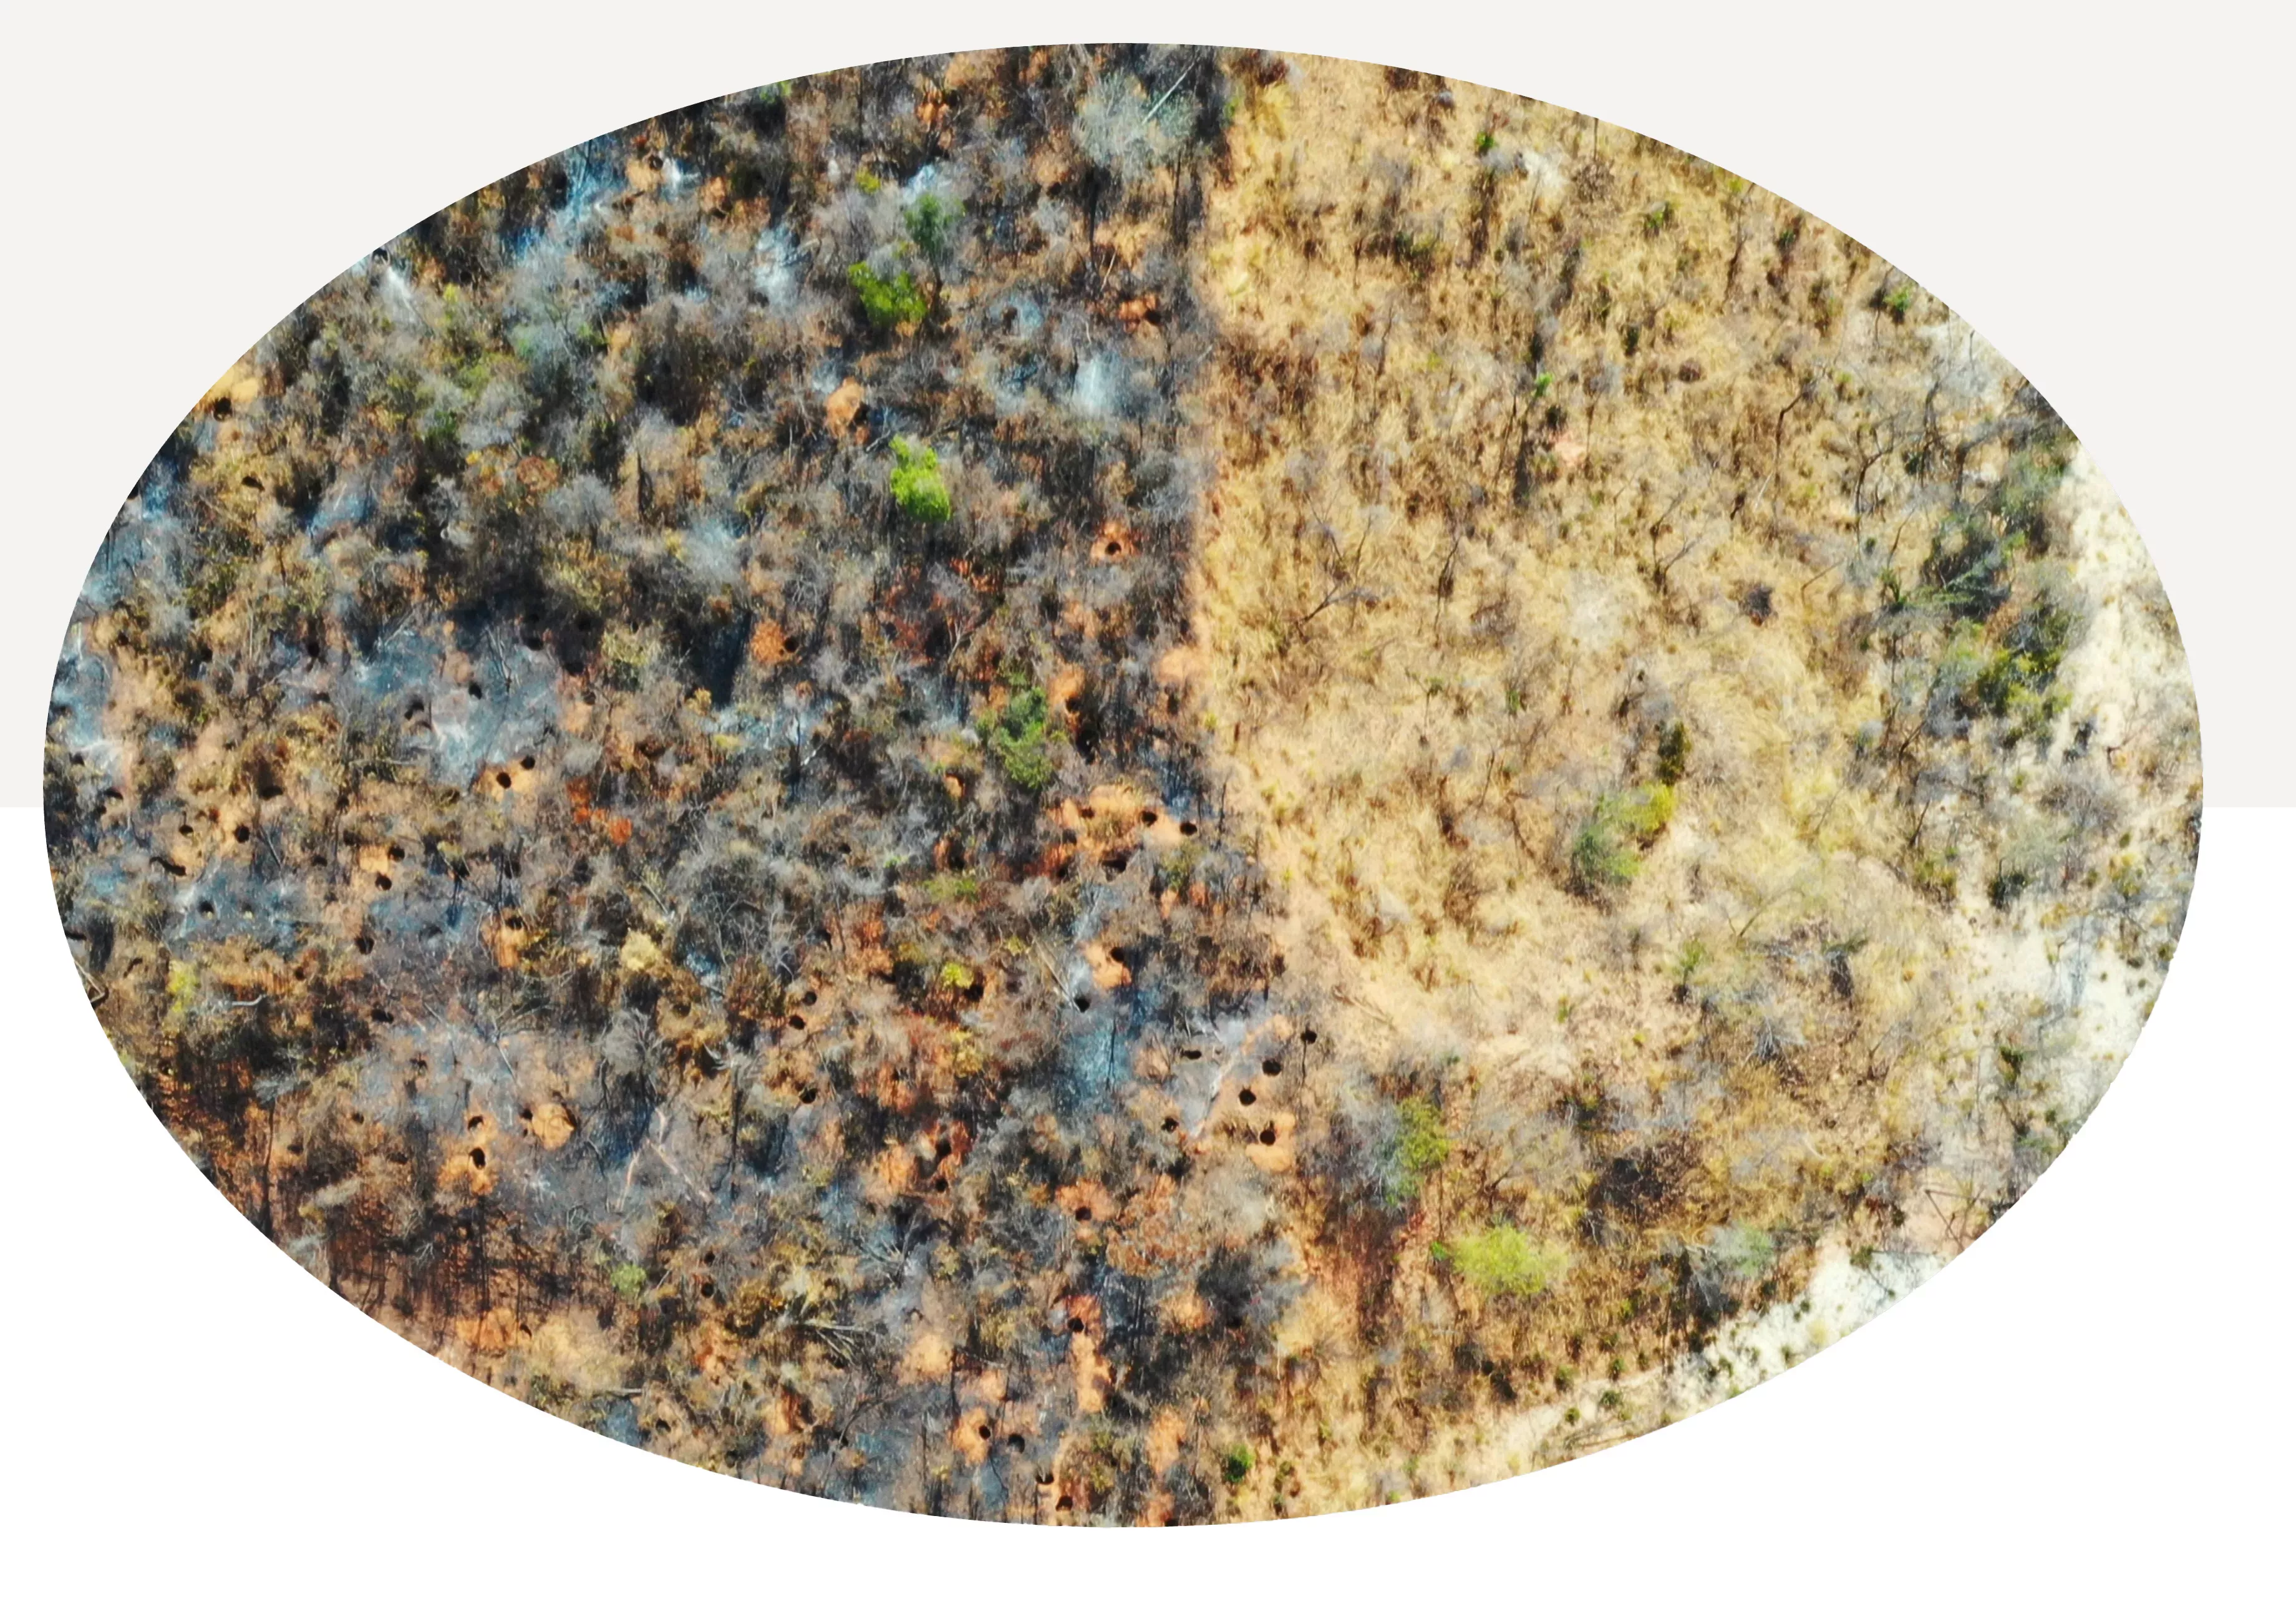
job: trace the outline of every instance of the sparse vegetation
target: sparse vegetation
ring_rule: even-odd
[[[1471,85],[1262,53],[1109,45],[890,62],[683,109],[504,177],[360,260],[231,369],[165,444],[98,555],[56,674],[43,795],[59,908],[92,1000],[151,1104],[234,1205],[337,1290],[482,1379],[658,1453],[808,1492],[925,1511],[1054,1522],[1193,1522],[1369,1504],[1554,1461],[1696,1409],[1802,1349],[1812,1277],[1849,1262],[1879,1297],[1980,1232],[2064,1144],[2158,985],[2181,921],[2198,829],[2197,737],[2170,617],[2125,521],[2062,421],[1940,305],[1853,241],[1685,154]]]

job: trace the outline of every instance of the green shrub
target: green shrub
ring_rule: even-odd
[[[915,448],[905,439],[896,438],[892,445],[896,464],[890,476],[890,491],[902,512],[912,519],[935,525],[948,520],[952,513],[952,502],[934,449]]]
[[[925,894],[937,904],[947,905],[975,902],[980,895],[980,885],[977,875],[970,871],[944,871],[931,876],[923,882]]]
[[[1629,884],[1641,871],[1640,857],[1623,842],[1612,819],[1600,806],[1583,821],[1572,838],[1568,856],[1572,885],[1584,894],[1593,895]]]
[[[1226,1483],[1232,1486],[1240,1486],[1248,1477],[1253,1469],[1255,1461],[1254,1454],[1247,1445],[1238,1444],[1222,1454],[1222,1471]]]
[[[873,328],[881,332],[921,323],[928,310],[925,298],[907,269],[890,278],[879,275],[865,262],[855,262],[849,270],[849,280],[858,296],[863,311]]]
[[[1567,852],[1570,882],[1582,894],[1595,896],[1628,885],[1641,872],[1639,851],[1653,843],[1672,820],[1677,797],[1671,786],[1661,782],[1601,798],[1574,832]]]
[[[2046,511],[2069,471],[2071,457],[2065,440],[2053,438],[2017,451],[1988,496],[1987,507],[1998,517],[2007,534],[2022,540],[2032,554],[2046,553]]]
[[[1670,786],[1679,782],[1685,770],[1690,750],[1690,742],[1685,724],[1678,720],[1670,723],[1661,736],[1657,753],[1657,776],[1660,783]]]
[[[1055,768],[1049,753],[1049,704],[1042,688],[1032,685],[1015,693],[986,731],[986,743],[1011,781],[1029,791],[1041,791],[1052,779]]]
[[[1708,951],[1703,943],[1694,937],[1682,944],[1672,969],[1677,986],[1686,991],[1709,958]]]
[[[1414,1096],[1404,1099],[1398,1107],[1398,1132],[1396,1150],[1398,1173],[1396,1193],[1399,1200],[1414,1199],[1426,1183],[1447,1162],[1451,1148],[1439,1108],[1427,1098]]]
[[[1611,804],[1619,828],[1644,846],[1655,840],[1669,824],[1676,807],[1676,795],[1670,785],[1660,783],[1638,788],[1613,799]]]
[[[1968,694],[1980,705],[1995,716],[2007,716],[2041,702],[2054,679],[2073,637],[2074,620],[2070,613],[2052,600],[2044,599],[2027,611],[2003,637],[2005,641],[1969,687]]]
[[[1435,1246],[1433,1253],[1485,1295],[1494,1297],[1529,1297],[1546,1291],[1568,1268],[1568,1253],[1533,1243],[1520,1229],[1502,1223]]]
[[[956,223],[962,216],[962,207],[929,192],[910,203],[903,211],[903,223],[909,238],[924,258],[937,268],[945,267],[954,253]]]
[[[1948,848],[1941,853],[1931,848],[1922,847],[1914,852],[1906,872],[1910,883],[1923,895],[1941,903],[1951,903],[1957,896],[1958,878],[1956,864],[1958,857],[1958,848]]]
[[[1723,1276],[1742,1283],[1750,1283],[1766,1274],[1777,1259],[1776,1243],[1769,1232],[1742,1221],[1716,1231],[1708,1239],[1708,1260]]]

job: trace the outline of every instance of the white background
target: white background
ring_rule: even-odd
[[[0,1254],[0,1591],[20,1607],[376,1607],[495,1601],[557,1607],[1004,1606],[1559,1604],[1931,1608],[2287,1606],[2274,1546],[2291,1513],[2286,1171],[2296,1069],[2284,1030],[2296,896],[2296,721],[2290,716],[2289,253],[2282,37],[2259,7],[1967,4],[1413,7],[1218,5],[444,5],[402,0],[330,9],[176,6],[147,18],[12,12],[0,41],[8,171],[0,431],[8,586],[0,594],[0,1075],[8,1091]],[[2004,1223],[1910,1301],[1815,1361],[1710,1414],[1563,1469],[1423,1503],[1275,1526],[1119,1533],[966,1526],[816,1502],[683,1470],[532,1412],[403,1345],[301,1275],[209,1190],[135,1096],[79,995],[50,906],[37,817],[38,734],[62,626],[99,537],[150,454],[201,391],[280,316],[365,250],[494,176],[614,126],[731,89],[862,60],[964,46],[1147,34],[1363,57],[1503,86],[1666,139],[1763,183],[1867,243],[1961,310],[2039,384],[2112,476],[2169,586],[2201,687],[2209,804],[2201,891],[2155,1020],[2095,1120]]]

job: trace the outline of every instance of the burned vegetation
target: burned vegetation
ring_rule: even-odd
[[[1854,1269],[1886,1296],[1974,1235],[2062,1144],[2135,1027],[2087,1031],[2019,938],[2115,964],[2140,1021],[2180,922],[2198,802],[2185,697],[2104,691],[2082,648],[2104,630],[2182,678],[2158,585],[2068,501],[2079,447],[2032,391],[1952,368],[1928,301],[1857,248],[1663,147],[1593,149],[1567,113],[1405,74],[1195,48],[1065,47],[887,62],[703,103],[567,151],[447,208],[331,283],[223,377],[164,446],[102,545],[60,660],[46,747],[45,811],[59,909],[92,1002],[144,1097],[218,1190],[316,1276],[409,1338],[529,1403],[650,1450],[774,1485],[890,1507],[1037,1522],[1190,1523],[1369,1504],[1562,1458],[1726,1394],[1747,1330],[1806,1313],[1818,1276]],[[1964,1014],[1948,960],[1975,956],[2005,977]]]

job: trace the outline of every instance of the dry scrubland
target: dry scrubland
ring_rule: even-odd
[[[1557,1454],[1743,1387],[1734,1354],[1637,1380],[1707,1340],[1733,1302],[1792,1300],[1823,1261],[1867,1271],[1872,1305],[1980,1232],[2061,1149],[2119,1065],[2151,1004],[2181,920],[2198,834],[2198,730],[2171,615],[2127,517],[2049,407],[1951,313],[1865,248],[1766,193],[1676,150],[1515,96],[1334,61],[1305,60],[1248,100],[1230,135],[1234,185],[1214,193],[1204,281],[1224,343],[1215,391],[1220,469],[1200,568],[1204,724],[1219,737],[1278,904],[1280,945],[1331,993],[1328,1027],[1396,1092],[1439,1104],[1450,1150],[1394,1266],[1317,1265],[1318,1293],[1370,1306],[1377,1329],[1326,1317],[1321,1353],[1367,1358],[1396,1342],[1427,1363],[1417,1382],[1456,1386],[1453,1344],[1595,1381],[1637,1379],[1594,1424],[1513,1420],[1516,1448],[1455,1456],[1469,1473]],[[1517,1228],[1563,1272],[1536,1306],[1459,1281],[1444,1244]],[[1342,1395],[1356,1442],[1426,1445]]]
[[[1852,241],[1685,155],[1518,98],[1340,62],[1116,46],[891,62],[707,103],[576,148],[447,208],[324,289],[226,376],[160,452],[99,555],[60,662],[46,762],[58,903],[94,1003],[144,1093],[217,1186],[313,1273],[414,1341],[533,1404],[682,1460],[823,1495],[973,1517],[1189,1523],[1370,1504],[1549,1462],[1707,1404],[1854,1324],[1982,1231],[2064,1144],[2128,1047],[2174,946],[2198,837],[2198,737],[2173,622],[2125,515],[2049,407],[1945,309]]]

